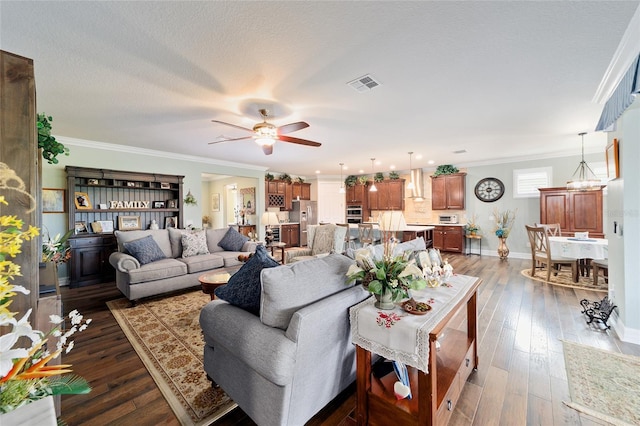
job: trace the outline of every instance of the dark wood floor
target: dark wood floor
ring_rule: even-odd
[[[586,325],[578,303],[583,297],[594,300],[602,298],[602,294],[547,285],[526,278],[519,272],[530,265],[530,261],[511,259],[500,261],[497,257],[450,255],[449,259],[457,273],[482,277],[483,283],[480,288],[478,304],[479,350],[480,369],[471,375],[464,388],[449,425],[596,425],[601,423],[568,408],[561,402],[569,398],[560,339],[566,339],[609,350],[640,356],[640,346],[621,342],[613,332],[599,330]],[[106,306],[106,301],[121,297],[113,283],[75,289],[63,288],[62,293],[65,314],[75,308],[94,321],[87,330],[76,335],[75,348],[63,360],[72,365],[76,373],[86,378],[94,388],[90,394],[65,396],[62,401],[62,418],[70,425],[178,425],[178,421]],[[355,406],[355,386],[352,386],[312,419],[310,425],[344,425],[353,423],[350,418]],[[222,426],[254,424],[239,408],[215,423]]]

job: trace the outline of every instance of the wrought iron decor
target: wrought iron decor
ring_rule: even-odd
[[[612,303],[606,295],[601,301],[595,301],[593,302],[586,299],[581,300],[580,303],[584,308],[582,312],[584,314],[589,318],[586,324],[591,324],[595,320],[599,320],[605,325],[606,329],[611,329],[607,322],[612,312],[617,306]]]

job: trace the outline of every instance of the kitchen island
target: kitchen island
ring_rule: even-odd
[[[424,238],[427,248],[432,247],[433,239],[433,231],[435,227],[430,225],[418,225],[414,224],[412,225],[405,225],[400,229],[396,231],[396,237],[400,239],[403,242],[412,240],[420,237]],[[372,223],[374,230],[374,237],[377,239],[381,239],[379,224],[376,222],[364,222],[367,223]],[[358,224],[349,224],[350,234],[351,236],[358,237]]]

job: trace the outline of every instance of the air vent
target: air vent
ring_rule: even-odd
[[[374,77],[369,74],[361,77],[347,83],[352,88],[359,92],[363,92],[368,91],[380,85],[380,84]]]
[[[453,151],[454,154],[462,154],[467,152],[467,151],[463,149],[461,150]]]

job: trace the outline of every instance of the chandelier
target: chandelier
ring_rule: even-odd
[[[584,138],[585,132],[579,133],[582,138],[582,157],[580,162],[571,179],[572,180],[567,181],[567,190],[572,191],[589,191],[601,189],[601,181],[597,178],[584,159]]]

